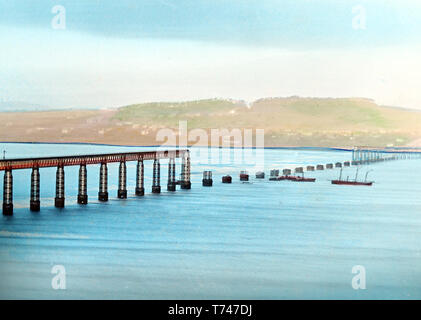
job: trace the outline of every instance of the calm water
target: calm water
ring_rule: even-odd
[[[97,202],[99,166],[88,166],[88,182],[89,204],[85,206],[76,205],[78,167],[66,167],[66,208],[61,210],[54,208],[55,168],[41,169],[41,213],[29,212],[30,170],[14,170],[14,217],[0,217],[0,298],[68,298],[203,299],[208,298],[233,299],[314,298],[318,299],[421,298],[421,160],[404,160],[371,165],[360,170],[362,176],[370,168],[369,178],[376,181],[373,187],[332,186],[329,180],[338,176],[338,169],[307,174],[317,178],[316,183],[273,182],[252,179],[250,184],[238,182],[238,172],[246,166],[251,174],[257,170],[253,165],[235,162],[209,165],[206,149],[192,149],[192,189],[166,193],[167,163],[162,161],[161,182],[163,194],[150,195],[152,162],[145,162],[145,186],[148,194],[141,198],[134,196],[136,162],[128,163],[128,200],[117,200],[117,164],[109,164],[109,203]],[[351,155],[348,151],[264,150],[264,162],[260,155],[258,165],[264,165],[267,175],[270,169],[349,160]],[[84,145],[0,144],[0,150],[7,149],[7,157],[78,154],[152,149]],[[354,290],[351,285],[352,269],[357,264],[366,268],[366,290]],[[52,290],[53,265],[63,265],[66,270],[66,290]],[[202,172],[206,169],[213,170],[214,186],[208,189],[201,186]],[[243,155],[241,150],[213,150],[210,158],[221,151],[223,155]],[[221,176],[228,173],[233,176],[233,185],[221,184]],[[355,177],[355,168],[344,170],[344,176]],[[245,154],[247,160],[255,157]]]

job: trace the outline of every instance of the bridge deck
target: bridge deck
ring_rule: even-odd
[[[0,160],[0,171],[8,170],[25,169],[36,167],[42,168],[43,167],[71,166],[85,164],[95,164],[116,162],[125,161],[150,160],[159,159],[178,158],[183,156],[190,151],[186,150],[173,150],[134,152],[113,153],[107,154],[78,155],[72,156],[49,157],[29,158],[20,158]]]
[[[353,151],[368,151],[384,153],[401,153],[414,154],[421,153],[421,148],[415,147],[384,147],[386,148],[376,147],[362,146],[358,146],[353,148]]]

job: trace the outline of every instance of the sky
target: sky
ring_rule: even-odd
[[[213,98],[229,98],[250,101],[264,97],[297,96],[314,97],[365,97],[374,99],[378,104],[421,109],[421,2],[414,0],[387,1],[313,0],[136,0],[89,0],[85,1],[49,0],[0,0],[0,111],[17,102],[54,108],[106,108],[151,101],[174,101]]]

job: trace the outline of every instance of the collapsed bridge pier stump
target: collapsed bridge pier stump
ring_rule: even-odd
[[[59,165],[57,168],[56,177],[56,192],[55,203],[55,207],[60,208],[64,208],[65,202],[65,180],[64,169],[63,165]]]
[[[33,211],[40,211],[40,178],[39,169],[38,167],[34,167],[32,168],[31,179],[30,200],[30,210]]]
[[[212,187],[211,186],[213,185],[212,172],[210,171],[204,171],[203,173],[202,186]]]
[[[13,180],[12,171],[11,169],[7,169],[5,170],[4,179],[3,200],[3,215],[8,216],[14,215],[13,214]]]
[[[283,169],[282,172],[284,176],[286,176],[291,175],[292,171],[291,169]]]
[[[256,180],[257,179],[264,179],[265,177],[265,172],[261,171],[259,171],[255,173]]]
[[[104,202],[108,201],[108,185],[107,187],[108,179],[107,164],[106,162],[102,162],[100,168],[99,185],[98,200]]]
[[[274,169],[270,170],[270,175],[269,180],[272,181],[276,181],[278,179],[279,175],[279,170],[277,169]]]

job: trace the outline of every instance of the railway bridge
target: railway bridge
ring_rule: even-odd
[[[88,203],[87,186],[87,165],[100,164],[99,182],[98,201],[108,201],[108,172],[107,163],[120,162],[119,168],[118,187],[117,197],[121,199],[127,198],[127,193],[126,184],[127,176],[126,161],[137,161],[135,194],[139,196],[144,196],[144,161],[148,160],[153,161],[152,193],[161,193],[160,178],[160,160],[169,158],[167,191],[176,191],[176,185],[179,184],[182,189],[191,189],[190,172],[190,154],[189,150],[168,150],[164,151],[152,151],[125,153],[97,154],[53,157],[5,159],[0,160],[0,171],[5,171],[4,176],[3,203],[3,215],[13,215],[13,170],[26,169],[32,169],[30,189],[30,211],[40,211],[40,168],[53,167],[57,167],[56,176],[56,183],[55,206],[59,208],[63,208],[65,204],[65,191],[64,184],[65,174],[64,167],[69,166],[80,166],[79,171],[79,180],[77,202],[84,205]],[[181,171],[181,179],[176,182],[175,175],[175,158],[182,158]]]
[[[352,153],[352,164],[356,165],[361,164],[367,164],[371,163],[391,160],[408,159],[416,157],[420,157],[421,153],[421,148],[399,147],[393,147],[379,148],[371,147],[359,146],[353,148]]]

